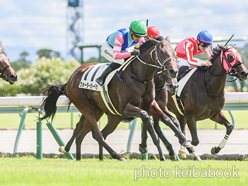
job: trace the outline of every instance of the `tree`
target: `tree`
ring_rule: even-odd
[[[30,66],[31,62],[32,61],[28,61],[26,58],[29,54],[25,51],[23,51],[20,55],[18,60],[15,61],[11,63],[12,68],[16,71],[18,71],[22,68],[26,68]]]
[[[49,59],[53,57],[57,57],[60,58],[60,56],[61,56],[59,52],[51,50],[52,49],[40,49],[37,53],[39,57],[40,58],[44,57],[49,58]]]
[[[45,88],[47,85],[51,85],[57,82],[62,83],[66,83],[74,70],[78,68],[81,65],[76,60],[72,60],[65,62],[60,58],[54,57],[50,59],[44,58],[38,59],[32,64],[27,68],[23,68],[18,71],[18,80],[15,84],[10,86],[6,81],[0,81],[0,96],[15,96],[16,94],[39,95],[41,94],[41,90]]]

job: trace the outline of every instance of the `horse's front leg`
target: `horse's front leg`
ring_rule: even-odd
[[[137,117],[141,118],[141,119],[143,123],[142,135],[140,136],[142,137],[141,144],[139,144],[139,151],[143,154],[148,152],[147,147],[147,130],[148,122],[151,122],[148,113],[144,110],[140,109],[140,108],[133,105],[129,103],[125,106],[124,113],[125,117]]]
[[[219,113],[212,117],[210,119],[220,124],[225,126],[226,128],[226,133],[223,139],[220,143],[218,147],[213,147],[211,151],[212,154],[216,154],[219,153],[220,150],[225,147],[225,145],[233,129],[233,125],[227,120],[222,111],[219,112]]]
[[[115,130],[122,119],[122,117],[114,115],[108,115],[108,121],[107,125],[103,128],[102,132],[101,130],[104,139]],[[99,159],[102,160],[103,160],[103,148],[99,143]],[[122,160],[123,161],[125,161],[124,157]]]
[[[184,146],[187,147],[192,147],[190,140],[188,140],[182,132],[180,128],[180,126],[176,126],[168,116],[163,112],[162,111],[159,107],[156,101],[154,101],[151,105],[149,109],[149,113],[155,118],[157,118],[159,119],[169,127],[172,129],[175,134],[179,139],[179,143]]]

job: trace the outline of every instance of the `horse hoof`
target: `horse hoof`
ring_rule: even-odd
[[[166,161],[166,157],[165,159],[164,154],[161,158],[160,156],[160,161]]]
[[[169,159],[173,161],[177,161],[177,159],[176,155],[169,155]]]
[[[143,154],[147,153],[148,151],[147,147],[141,147],[141,144],[139,144],[139,151]]]
[[[64,146],[60,146],[58,150],[59,150],[59,152],[63,153],[67,153],[66,152],[64,148]]]
[[[179,149],[179,154],[178,154],[180,158],[185,159],[187,158],[186,152],[184,151],[180,151]]]
[[[121,161],[126,162],[126,159],[122,157],[117,160]]]
[[[197,161],[202,161],[199,155],[194,152],[189,154],[192,156],[193,156],[194,160]]]
[[[211,150],[211,154],[213,155],[217,154],[216,151],[216,147],[213,147]]]

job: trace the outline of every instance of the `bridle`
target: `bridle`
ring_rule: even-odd
[[[12,65],[8,65],[1,71],[0,72],[0,78],[5,79],[3,80],[7,80],[7,77],[4,73],[7,68],[11,66]]]
[[[230,69],[229,71],[221,74],[215,75],[210,73],[209,70],[211,68],[210,66],[207,70],[207,73],[211,76],[215,77],[225,75],[227,74],[231,76],[235,76],[236,78],[232,81],[226,81],[228,82],[232,82],[237,80],[237,73],[236,67],[244,63],[240,61],[239,61],[233,65],[231,65],[231,62],[234,62],[232,61],[228,61],[227,56],[226,58],[225,52],[226,52],[231,48],[227,48],[229,49],[222,50],[220,55],[222,55],[221,61],[222,65],[225,61],[226,63]],[[225,94],[222,94],[224,95],[219,97],[211,96],[209,93],[207,89],[205,78],[205,72],[204,74],[204,83],[205,89],[207,93],[208,97],[212,98],[213,99],[221,99],[223,98]]]
[[[174,57],[169,57],[162,61],[160,56],[158,54],[158,48],[159,44],[165,41],[168,42],[167,40],[163,40],[159,42],[155,45],[155,46],[153,50],[151,50],[150,54],[151,58],[154,63],[154,65],[152,64],[148,64],[150,63],[145,62],[138,57],[140,56],[136,56],[137,59],[142,63],[146,65],[151,66],[157,68],[162,70],[160,71],[164,71],[168,70],[164,67],[164,64],[168,61],[172,59],[176,60],[176,58]],[[159,65],[155,65],[155,61],[153,59],[153,53],[155,53],[155,57],[157,62],[158,62]]]

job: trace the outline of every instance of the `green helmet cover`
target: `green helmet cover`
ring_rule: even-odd
[[[130,27],[130,31],[131,29],[136,35],[141,36],[146,36],[147,34],[147,27],[144,21],[140,20],[135,20],[131,23]]]

